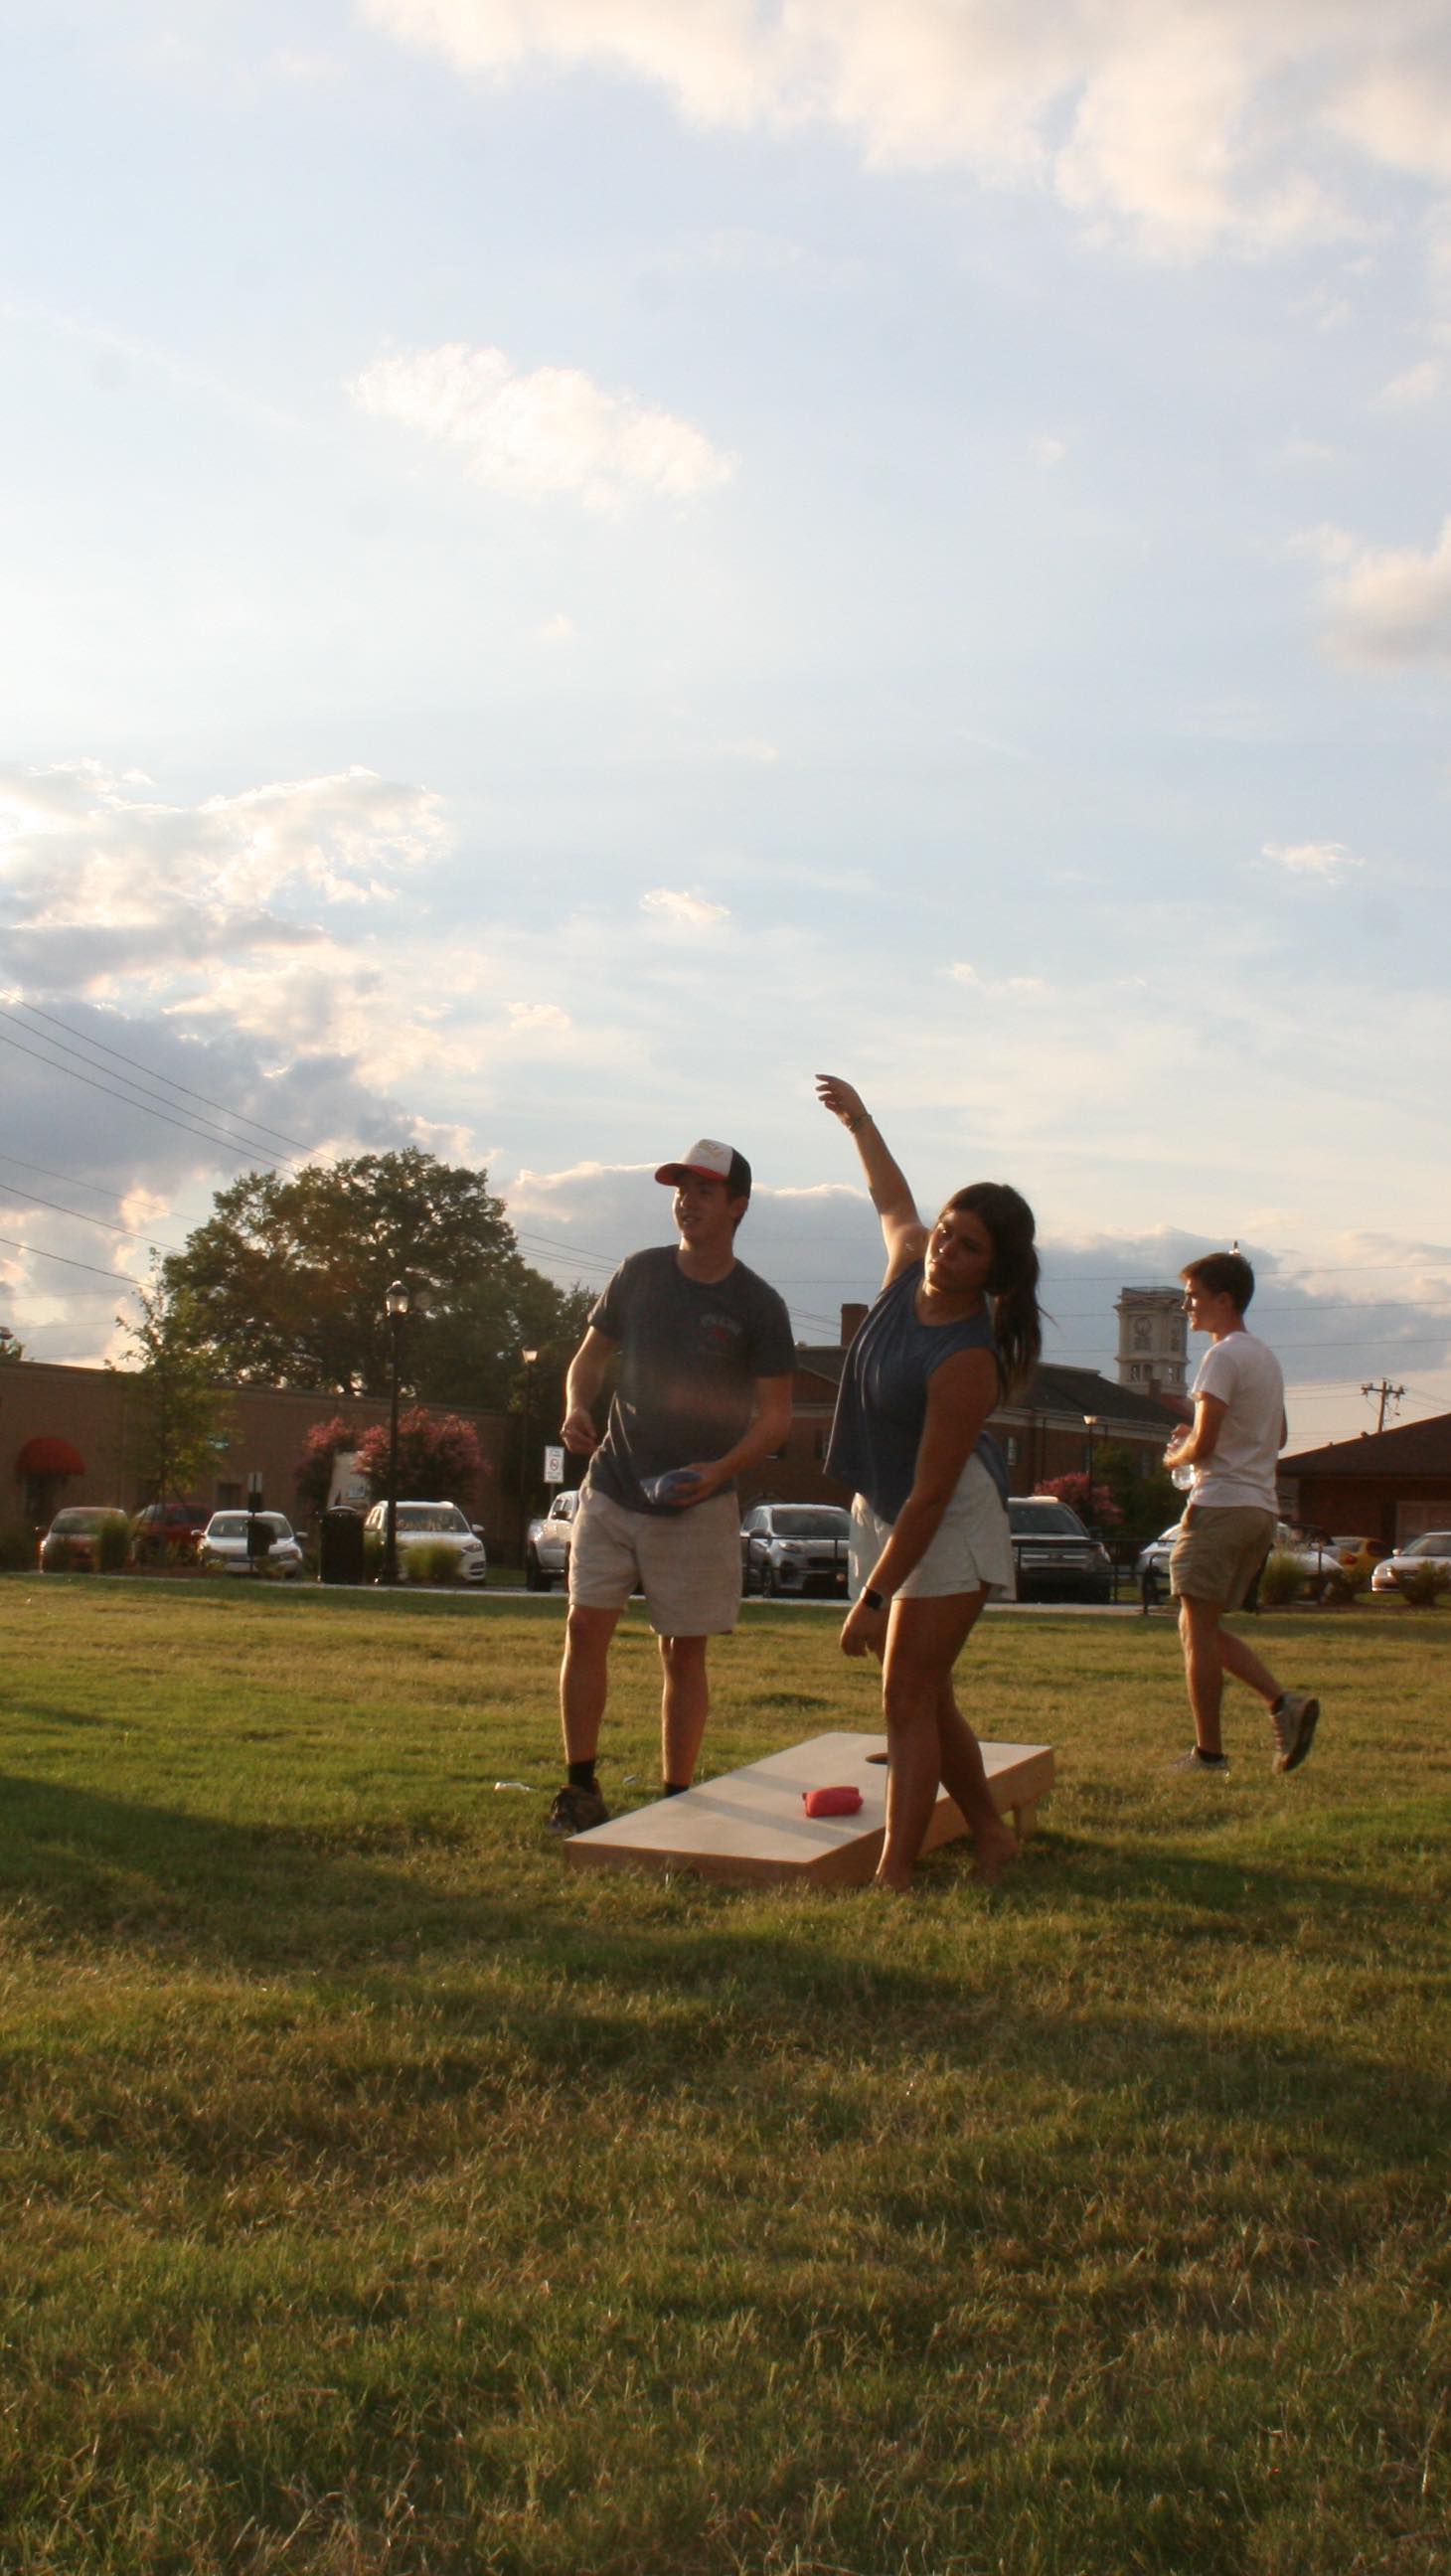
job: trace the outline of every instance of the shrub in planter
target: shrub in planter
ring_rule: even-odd
[[[129,1521],[124,1514],[114,1513],[106,1516],[97,1529],[95,1543],[95,1566],[98,1571],[108,1573],[119,1571],[129,1563],[131,1551],[131,1533]]]
[[[1298,1598],[1304,1587],[1304,1573],[1294,1554],[1284,1550],[1274,1550],[1269,1555],[1260,1578],[1259,1599],[1262,1607],[1273,1608],[1287,1606]]]
[[[400,1558],[400,1572],[411,1582],[434,1584],[450,1584],[456,1579],[458,1564],[458,1551],[444,1542],[411,1546]]]
[[[1372,1567],[1368,1563],[1349,1566],[1338,1565],[1325,1573],[1321,1584],[1319,1597],[1326,1605],[1347,1605],[1368,1588]]]
[[[1412,1567],[1399,1577],[1398,1587],[1409,1605],[1431,1608],[1451,1586],[1446,1575],[1438,1565],[1428,1560]]]

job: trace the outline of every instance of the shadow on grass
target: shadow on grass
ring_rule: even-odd
[[[1350,2157],[1382,2164],[1391,2102],[1401,2161],[1438,2156],[1451,2116],[1451,2084],[1376,2057],[1346,2034],[1205,2021],[1194,1968],[1202,1939],[1277,1940],[1277,1916],[1344,1908],[1345,1884],[1313,1872],[1251,1868],[1156,1852],[1125,1862],[1082,1852],[1073,1867],[1088,1896],[1123,1900],[1123,1941],[1163,1960],[1139,2007],[1111,1999],[1035,2004],[1027,1970],[1018,1991],[973,1968],[954,1943],[924,1960],[878,1954],[874,1899],[760,1901],[682,1882],[631,1886],[634,1919],[578,1910],[572,1880],[542,1892],[534,1863],[494,1894],[438,1881],[288,1830],[233,1824],[15,1776],[0,1778],[0,1873],[57,1942],[153,1953],[163,1972],[185,1964],[271,1978],[294,1970],[397,2021],[389,2084],[400,2104],[487,2089],[503,2049],[526,2089],[589,2099],[606,2087],[643,2105],[670,2099],[707,2106],[746,2087],[764,2106],[791,2093],[780,2069],[815,2068],[827,2130],[842,2136],[881,2117],[881,2104],[853,2098],[870,2078],[904,2079],[925,2061],[972,2075],[1120,2093],[1161,2120],[1303,2119]],[[407,2025],[425,2001],[435,2043],[421,2056]],[[425,1859],[435,1840],[426,1824],[406,1840]],[[1166,1907],[1189,1919],[1189,1937],[1163,1919]],[[1397,1894],[1380,1888],[1379,1905],[1399,1911]]]

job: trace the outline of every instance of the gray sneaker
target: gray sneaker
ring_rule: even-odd
[[[1272,1767],[1276,1773],[1290,1773],[1303,1763],[1311,1749],[1320,1713],[1320,1705],[1317,1698],[1287,1690],[1271,1710],[1271,1719],[1277,1750]]]
[[[1184,1754],[1176,1758],[1167,1766],[1170,1770],[1195,1772],[1211,1776],[1226,1776],[1230,1768],[1229,1757],[1221,1755],[1217,1757],[1205,1755],[1197,1745]]]
[[[608,1822],[609,1812],[599,1792],[567,1783],[556,1794],[547,1819],[547,1831],[566,1839]]]

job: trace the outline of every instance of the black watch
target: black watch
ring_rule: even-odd
[[[861,1599],[865,1607],[872,1612],[880,1612],[886,1605],[886,1598],[881,1591],[871,1587],[863,1589]]]

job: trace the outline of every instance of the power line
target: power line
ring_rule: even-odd
[[[0,1042],[12,1047],[42,1063],[48,1071],[65,1074],[119,1103],[169,1124],[205,1142],[221,1146],[234,1160],[256,1162],[256,1150],[244,1153],[236,1142],[185,1118],[174,1116],[143,1099],[135,1099],[86,1073],[59,1062],[52,1056],[45,1055],[4,1031],[0,1031]]]
[[[172,1077],[158,1074],[140,1061],[106,1045],[28,1002],[13,1005],[0,1003],[0,1008],[11,1012],[20,1009],[79,1040],[80,1044],[130,1067],[149,1081],[160,1084],[221,1113],[240,1125],[253,1128],[258,1134],[295,1147],[305,1154],[311,1150],[299,1140],[233,1109],[230,1104],[220,1103]]]
[[[112,1232],[126,1239],[151,1245],[154,1241],[158,1249],[175,1252],[177,1248],[160,1242],[147,1233],[140,1233],[99,1216],[71,1209],[27,1191],[25,1195],[27,1204],[64,1214],[75,1221],[87,1223]]]
[[[19,1240],[0,1235],[0,1242],[25,1254],[29,1257],[62,1264],[116,1282],[136,1292],[138,1283],[127,1275],[101,1269],[95,1265],[87,1264],[68,1257],[48,1252]]]

